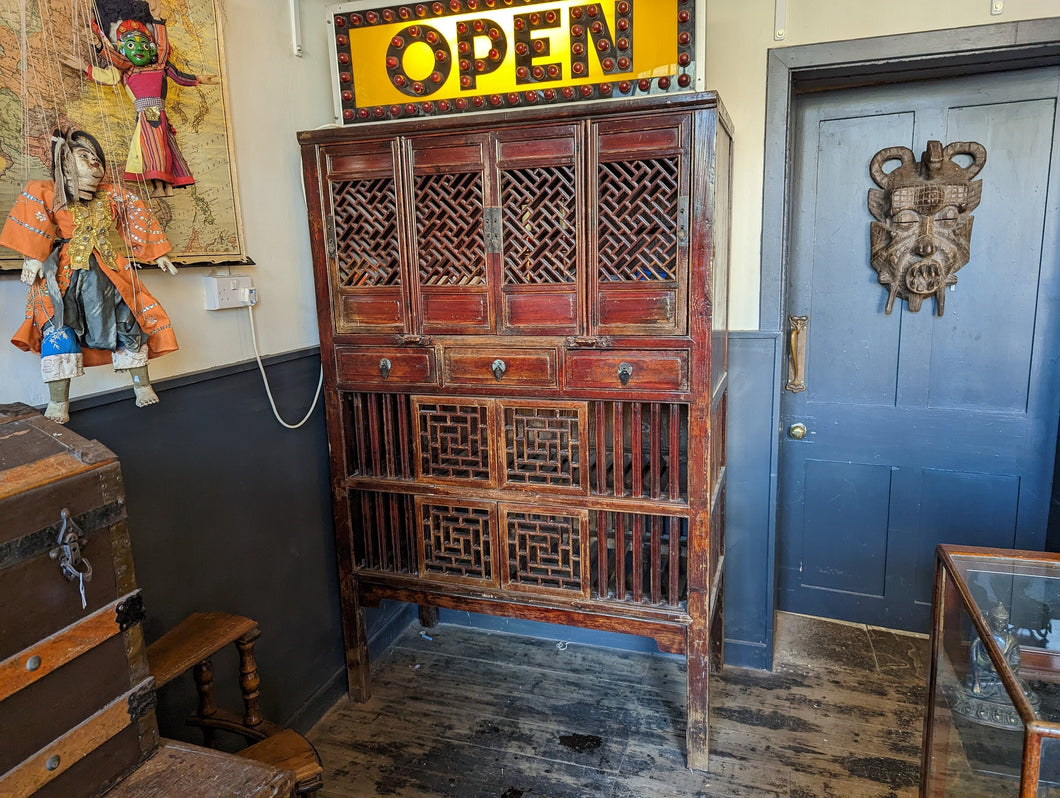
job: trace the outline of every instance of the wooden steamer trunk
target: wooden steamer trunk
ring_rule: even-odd
[[[365,701],[370,691],[362,607],[388,599],[643,635],[688,658],[688,762],[695,769],[707,766],[708,670],[720,661],[727,366],[727,289],[732,128],[715,93],[704,93],[435,119],[417,119],[300,133],[315,270],[351,696]]]
[[[158,745],[153,683],[150,678],[141,629],[143,602],[135,581],[120,468],[116,456],[96,441],[86,440],[27,406],[0,404],[0,796],[32,795],[77,798],[97,796],[137,767]],[[79,576],[91,568],[91,578],[84,581],[84,607]]]

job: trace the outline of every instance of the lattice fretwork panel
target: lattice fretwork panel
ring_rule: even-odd
[[[348,461],[350,475],[407,480],[414,479],[412,454],[414,428],[412,422],[409,397],[401,394],[356,393],[343,395],[350,433]]]
[[[583,522],[581,516],[550,512],[536,512],[508,508],[505,514],[508,551],[507,586],[520,589],[551,589],[586,594],[587,588],[582,579],[583,554],[581,537]]]
[[[590,536],[592,596],[596,599],[677,607],[685,605],[687,593],[687,543],[688,521],[681,517],[592,511],[589,518]]]
[[[576,246],[577,242],[575,216],[576,189],[574,167],[563,165],[503,171],[501,176],[505,277],[505,284],[542,284],[573,283],[576,278]]]
[[[589,481],[593,494],[687,502],[687,464],[688,408],[687,404],[643,402],[594,402],[589,405],[589,438],[591,450]]]
[[[490,407],[488,403],[454,403],[414,400],[415,411],[418,419],[419,445],[419,471],[421,477],[447,480],[487,482],[491,479],[489,444],[490,432],[489,427]]]
[[[394,181],[390,177],[336,182],[332,184],[332,196],[337,254],[338,284],[345,288],[399,285],[400,281],[399,245]]]
[[[599,280],[604,281],[673,281],[677,279],[677,244],[679,183],[678,161],[675,157],[601,163],[599,169]]]
[[[506,479],[510,485],[516,485],[569,488],[578,488],[581,484],[581,423],[578,408],[557,406],[504,406],[503,411],[505,437]]]
[[[415,182],[418,264],[421,284],[427,286],[477,285],[485,283],[485,250],[483,228],[483,196],[481,176],[478,172],[457,172],[451,173],[418,175]]]
[[[352,532],[354,568],[397,573],[414,573],[416,565],[416,558],[414,501],[410,495],[392,493],[359,491],[350,491],[348,495]]]
[[[491,529],[494,514],[490,507],[467,506],[458,504],[441,504],[424,502],[421,506],[423,545],[422,573],[453,578],[479,580],[495,583],[491,555]]]

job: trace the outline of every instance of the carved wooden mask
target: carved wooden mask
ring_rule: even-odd
[[[883,149],[874,156],[870,165],[870,174],[879,188],[868,191],[868,207],[875,220],[871,224],[871,266],[877,272],[879,283],[889,288],[885,311],[890,315],[896,297],[904,298],[912,312],[918,312],[925,297],[935,296],[937,315],[943,316],[946,288],[957,283],[956,272],[968,262],[974,210],[981,200],[982,181],[972,181],[986,163],[986,148],[975,142],[952,142],[945,147],[933,139],[917,163],[910,148],[898,146]],[[972,158],[969,166],[962,166],[953,159],[961,154]],[[885,164],[897,160],[901,165],[888,173],[883,170]]]

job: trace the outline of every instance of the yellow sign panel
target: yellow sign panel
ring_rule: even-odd
[[[453,0],[371,8],[360,2],[330,7],[328,21],[333,29],[333,77],[336,84],[336,115],[345,123],[423,115],[664,92],[690,88],[694,77],[694,0],[608,0],[588,3],[583,0]]]

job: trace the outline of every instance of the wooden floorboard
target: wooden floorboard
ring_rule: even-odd
[[[360,705],[343,699],[308,733],[325,765],[323,798],[365,798],[369,796],[489,798],[819,798],[912,798],[917,792],[928,640],[919,636],[782,614],[778,620],[775,670],[769,672],[728,667],[711,681],[710,772],[690,772],[685,766],[685,666],[680,658],[619,651],[444,625],[424,632],[412,626],[372,666],[373,699]]]

